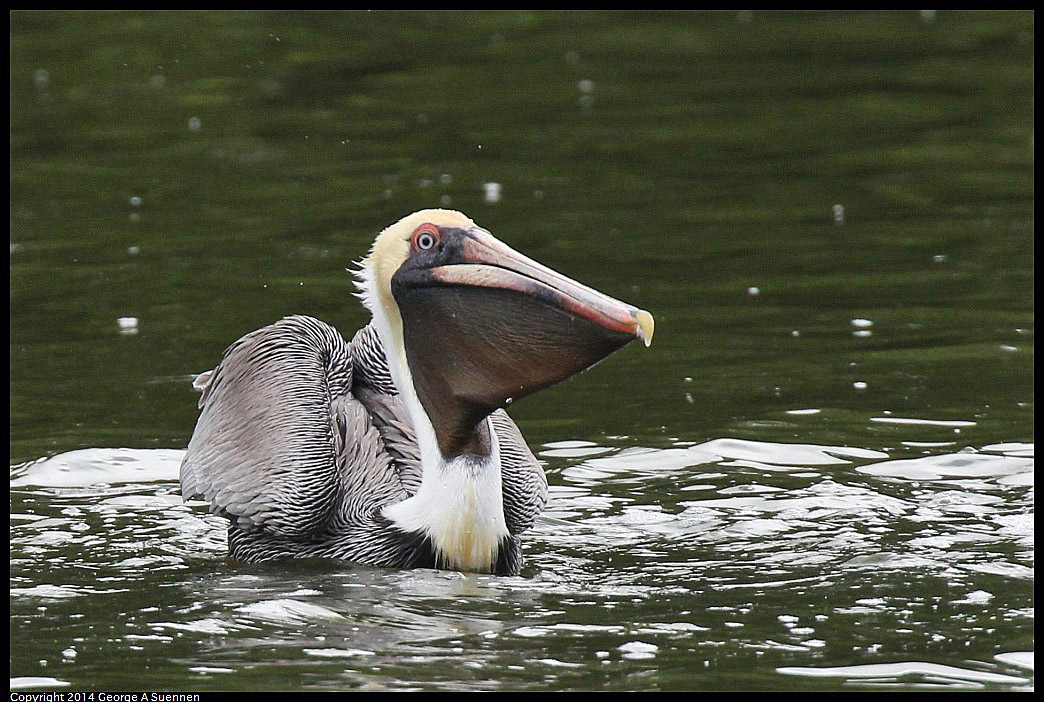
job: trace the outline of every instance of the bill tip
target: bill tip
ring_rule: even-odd
[[[636,310],[632,315],[637,324],[636,334],[643,342],[646,347],[650,347],[654,333],[654,320],[651,314],[644,310]]]

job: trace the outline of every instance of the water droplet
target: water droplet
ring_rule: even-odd
[[[484,200],[489,203],[495,203],[501,200],[502,187],[500,183],[493,182],[483,183],[484,195]]]
[[[259,89],[262,94],[268,97],[274,97],[282,95],[285,91],[285,85],[281,80],[270,78],[266,78],[259,81]]]
[[[38,89],[45,90],[49,87],[50,81],[49,72],[45,69],[42,68],[35,71],[34,76],[34,83]]]

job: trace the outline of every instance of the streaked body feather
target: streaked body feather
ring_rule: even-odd
[[[531,526],[548,498],[544,473],[511,418],[499,409],[486,420],[498,448],[499,479],[482,485],[496,484],[503,515],[481,544],[457,526],[448,537],[386,515],[421,492],[424,476],[414,424],[397,390],[375,327],[367,324],[348,344],[333,327],[311,317],[292,316],[244,336],[228,348],[219,366],[200,377],[202,410],[181,469],[183,497],[201,496],[214,512],[230,519],[229,544],[231,557],[253,562],[287,558],[331,557],[374,566],[407,567],[450,567],[515,575],[521,566],[520,534]],[[494,547],[486,543],[496,534]]]

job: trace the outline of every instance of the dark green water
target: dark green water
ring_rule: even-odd
[[[11,685],[107,689],[819,689],[1030,688],[1033,684],[1033,14],[1026,12],[898,13],[12,13],[11,18]],[[409,212],[434,205],[459,209],[525,254],[656,315],[658,333],[650,350],[633,345],[580,377],[513,405],[511,412],[546,467],[553,494],[547,517],[529,534],[521,579],[367,570],[330,562],[252,568],[224,560],[222,521],[179,500],[176,461],[197,418],[191,375],[212,367],[235,338],[290,313],[311,314],[350,334],[368,320],[343,269],[365,254],[376,232]],[[36,460],[76,450],[61,470]],[[121,317],[137,317],[137,333],[120,333]],[[500,183],[500,199],[488,201],[486,183]]]

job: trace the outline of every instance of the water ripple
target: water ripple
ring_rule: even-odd
[[[627,671],[646,663],[713,668],[717,656],[751,656],[774,664],[777,673],[872,686],[1026,687],[1033,655],[1010,652],[1009,641],[1024,640],[1033,622],[1033,444],[1011,442],[911,457],[945,447],[907,447],[905,457],[863,448],[718,439],[698,444],[623,449],[584,442],[556,442],[543,452],[551,485],[549,507],[526,537],[524,575],[513,579],[426,570],[389,571],[320,560],[250,566],[225,560],[225,522],[196,503],[183,504],[176,490],[178,451],[83,450],[12,468],[12,623],[22,631],[42,613],[61,619],[45,633],[58,643],[39,658],[74,667],[87,641],[129,654],[166,655],[177,649],[190,680],[227,679],[259,655],[274,664],[324,672],[305,686],[414,687],[422,667],[427,684],[461,686],[461,670],[475,673],[473,689],[490,689],[536,675],[565,688],[600,670]],[[972,650],[1020,672],[967,670],[963,664]]]

